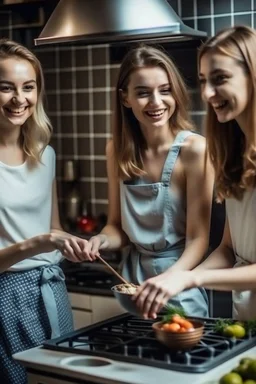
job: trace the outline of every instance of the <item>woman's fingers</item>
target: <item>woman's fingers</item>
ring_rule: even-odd
[[[99,235],[93,237],[88,241],[84,239],[64,233],[53,232],[55,233],[52,233],[53,241],[55,248],[60,250],[66,258],[68,258],[72,261],[77,262],[81,262],[86,260],[89,261],[95,261],[99,252],[99,250],[103,244],[107,244],[106,237],[107,236]]]
[[[81,253],[81,261],[87,260],[90,261],[94,261],[96,258],[96,256],[91,253],[92,243],[90,241],[82,240],[78,240],[80,241]]]
[[[83,253],[81,248],[76,238],[71,238],[68,240],[66,240],[66,244],[68,242],[70,246],[73,250],[74,253],[76,257],[79,261],[83,261],[83,256],[82,258]]]
[[[138,307],[140,312],[142,313],[144,318],[156,318],[158,313],[172,296],[167,286],[162,282],[161,284],[153,279],[149,279],[142,284],[137,290],[135,294],[133,295],[133,299]]]
[[[156,295],[154,302],[153,302],[148,310],[147,315],[150,318],[156,319],[157,315],[166,304],[168,302],[169,298],[169,297],[166,293],[162,292]]]
[[[80,262],[79,258],[76,255],[73,249],[68,242],[67,242],[64,247],[63,246],[61,250],[60,248],[61,253],[69,260],[73,262]]]
[[[90,254],[91,256],[96,258],[97,254],[98,254],[101,243],[101,240],[99,236],[94,236],[96,237],[92,237],[89,242],[91,243],[91,250]]]
[[[145,296],[143,291],[142,294],[140,296],[144,295],[144,297],[141,301],[140,308],[140,310],[144,318],[148,318],[149,316],[150,311],[153,304],[156,301],[158,293],[156,289],[152,289],[150,290],[146,292],[145,291],[146,295]]]

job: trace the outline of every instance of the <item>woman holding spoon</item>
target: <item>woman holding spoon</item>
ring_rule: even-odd
[[[150,281],[154,284],[161,284],[172,279],[173,272],[177,270],[189,270],[199,264],[207,251],[210,222],[213,185],[213,170],[205,157],[206,145],[203,137],[193,132],[194,127],[188,115],[188,95],[182,78],[172,61],[163,51],[149,46],[140,46],[129,51],[122,63],[119,73],[116,89],[115,119],[113,129],[113,138],[107,145],[107,167],[109,183],[109,212],[107,224],[100,233],[89,240],[86,248],[87,256],[93,258],[103,249],[117,249],[127,245],[126,254],[122,268],[122,276],[130,282],[139,285],[146,281]],[[204,290],[195,288],[171,299],[171,303],[182,307],[188,315],[208,316],[207,296]]]

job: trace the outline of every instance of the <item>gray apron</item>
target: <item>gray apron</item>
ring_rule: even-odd
[[[7,271],[0,274],[0,380],[1,384],[27,384],[27,376],[25,368],[18,362],[11,358],[13,354],[41,345],[46,340],[73,331],[73,323],[72,312],[68,297],[63,270],[57,265],[46,265],[41,267],[21,271],[13,272]]]
[[[181,146],[186,138],[194,133],[187,131],[181,131],[177,135],[171,147],[166,159],[163,169],[161,181],[151,184],[141,178],[120,182],[121,217],[122,223],[122,228],[129,238],[131,243],[126,249],[122,269],[123,276],[128,280],[136,284],[140,284],[147,279],[160,274],[164,272],[176,262],[182,254],[185,248],[186,226],[186,199],[183,199],[173,190],[171,180],[172,172],[179,154]],[[180,306],[185,310],[187,315],[206,317],[208,316],[208,302],[207,295],[204,289],[200,288],[194,288],[182,292],[170,300],[169,304]]]

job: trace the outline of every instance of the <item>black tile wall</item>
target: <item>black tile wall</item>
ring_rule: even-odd
[[[252,1],[250,0],[244,0],[242,1],[235,1],[233,5],[234,7],[234,12],[240,12],[247,11],[251,12],[252,8]],[[255,7],[255,4],[254,5]]]
[[[60,202],[64,206],[67,188],[62,175],[63,164],[65,160],[73,159],[77,161],[80,169],[80,191],[83,199],[91,202],[93,214],[97,215],[103,212],[107,213],[108,202],[107,197],[107,181],[105,155],[105,145],[111,131],[111,118],[113,102],[113,91],[119,65],[119,61],[111,61],[109,45],[88,46],[78,45],[52,45],[38,48],[33,46],[33,39],[38,36],[44,24],[41,20],[39,7],[35,4],[31,7],[8,7],[0,6],[0,36],[12,38],[24,44],[34,50],[41,62],[45,73],[47,101],[47,110],[54,128],[52,143],[57,153],[57,173]],[[207,32],[208,36],[215,34],[218,30],[235,24],[245,24],[256,28],[256,0],[168,0],[173,9],[180,15],[185,24]],[[204,106],[200,98],[196,80],[196,63],[192,62],[194,82],[191,91],[193,103],[191,114],[199,130],[203,133]],[[209,292],[211,303],[211,315],[230,315],[230,294],[214,294],[221,298],[213,302],[213,292]],[[50,12],[50,6],[54,8],[56,1],[45,1],[47,5],[45,20]],[[187,60],[188,52],[184,48],[184,59]],[[66,211],[61,210],[64,217]]]
[[[222,14],[231,13],[231,0],[227,0],[223,1],[219,0],[217,0],[213,2],[213,12],[215,15]]]
[[[211,0],[197,0],[197,15],[200,16],[207,15],[211,14]]]

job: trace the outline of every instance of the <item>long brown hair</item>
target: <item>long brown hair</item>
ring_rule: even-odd
[[[233,197],[240,200],[243,196],[245,190],[255,185],[256,165],[256,59],[256,31],[246,26],[235,26],[219,32],[218,34],[207,41],[200,47],[198,58],[198,65],[200,68],[200,61],[203,55],[207,53],[217,53],[226,55],[233,58],[244,70],[245,75],[249,77],[250,85],[252,90],[249,104],[248,105],[248,120],[247,122],[248,130],[244,133],[240,128],[235,120],[224,123],[218,122],[217,117],[211,105],[207,105],[206,126],[206,136],[209,155],[215,169],[217,201],[222,201],[226,198]]]
[[[36,56],[29,50],[25,47],[11,40],[3,38],[4,39],[0,39],[0,60],[11,58],[26,60],[32,65],[36,73],[37,93],[37,101],[34,112],[27,120],[22,127],[21,132],[21,141],[23,150],[27,157],[29,164],[33,166],[40,162],[41,155],[46,146],[49,142],[52,131],[52,126],[45,112],[43,104],[44,90],[44,80],[42,68],[40,63]]]
[[[120,94],[121,90],[125,92],[128,86],[131,74],[139,68],[150,67],[162,67],[167,73],[172,90],[172,94],[176,102],[176,108],[174,113],[170,119],[170,128],[174,134],[181,130],[190,130],[195,127],[190,119],[188,111],[190,102],[186,88],[182,77],[172,61],[163,51],[154,47],[145,45],[141,45],[130,50],[126,55],[121,65],[117,82],[115,94],[115,106],[113,130],[114,156],[115,156],[118,173],[121,178],[130,178],[143,175],[144,174],[142,162],[143,151],[146,147],[145,139],[141,131],[140,126],[131,109],[124,106]]]

